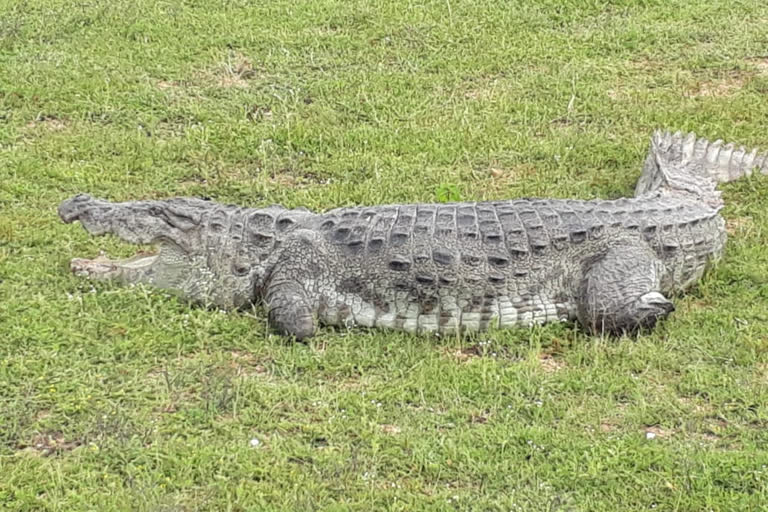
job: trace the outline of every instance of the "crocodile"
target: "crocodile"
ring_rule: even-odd
[[[69,265],[77,275],[147,285],[174,292],[191,301],[228,310],[264,302],[270,324],[283,334],[302,340],[316,333],[319,325],[382,327],[414,332],[448,333],[575,320],[594,335],[631,333],[651,328],[675,309],[670,298],[692,287],[723,253],[726,237],[721,195],[715,186],[755,173],[768,174],[768,153],[676,132],[655,131],[633,197],[612,200],[534,199],[341,207],[321,213],[276,205],[260,208],[247,208],[194,198],[110,202],[81,194],[61,202],[58,212],[64,223],[79,221],[91,235],[112,234],[131,244],[155,244],[157,251],[122,260],[74,258]]]

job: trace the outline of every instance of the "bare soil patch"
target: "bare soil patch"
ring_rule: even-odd
[[[401,433],[401,428],[396,425],[390,424],[385,424],[380,426],[381,429],[384,433],[392,435],[396,435]]]
[[[738,217],[734,218],[726,219],[726,230],[729,235],[736,236],[748,236],[754,228],[754,223],[752,217]]]
[[[544,372],[547,373],[554,373],[560,371],[566,367],[566,363],[560,359],[555,358],[552,354],[542,353],[539,357],[539,361]]]
[[[224,88],[238,87],[243,88],[248,87],[248,80],[254,78],[258,72],[255,68],[250,59],[241,53],[236,51],[232,51],[223,62],[218,65],[213,71],[214,78],[218,86]]]
[[[50,432],[43,432],[36,435],[28,442],[19,444],[17,447],[18,452],[39,456],[50,456],[59,453],[71,451],[81,445],[81,442],[74,440],[67,440],[63,433],[54,431]]]
[[[182,86],[179,81],[172,81],[160,80],[156,82],[156,88],[163,90],[176,89]]]
[[[25,126],[28,130],[32,130],[52,132],[56,132],[61,131],[67,128],[69,124],[68,121],[54,114],[49,114],[41,113],[33,120],[28,122]]]
[[[237,351],[230,351],[231,360],[229,366],[234,372],[236,376],[254,377],[255,376],[266,376],[269,372],[265,365],[266,361],[247,352]]]
[[[669,438],[676,432],[671,429],[665,429],[659,426],[653,425],[655,426],[647,426],[644,430],[647,439],[664,438]]]
[[[757,57],[749,59],[748,58],[748,62],[752,63],[757,69],[759,74],[765,75],[768,74],[768,56],[763,56],[761,57]]]
[[[747,83],[749,76],[742,73],[733,73],[729,75],[721,78],[708,80],[704,80],[697,83],[687,92],[686,96],[691,97],[724,97],[729,96],[742,89]]]

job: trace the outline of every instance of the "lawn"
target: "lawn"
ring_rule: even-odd
[[[768,7],[763,0],[732,2],[542,0],[537,2],[328,0],[300,1],[0,0],[0,509],[23,511],[457,510],[552,511],[683,510],[759,510],[768,499],[768,177],[755,177],[723,186],[730,237],[725,257],[654,332],[635,337],[595,338],[568,324],[507,330],[450,339],[362,329],[324,329],[307,343],[292,343],[269,331],[262,308],[235,314],[197,308],[152,290],[89,282],[70,274],[67,261],[74,256],[129,256],[136,249],[109,237],[95,238],[56,217],[57,203],[79,191],[114,200],[193,195],[250,206],[278,203],[321,210],[339,206],[399,202],[537,197],[614,198],[632,194],[652,130],[663,127],[768,149]]]

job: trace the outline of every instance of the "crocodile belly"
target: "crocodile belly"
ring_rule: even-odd
[[[356,294],[339,294],[320,308],[319,320],[326,325],[378,327],[416,333],[474,331],[566,321],[575,318],[575,308],[572,303],[555,301],[548,297],[539,295],[516,296],[502,295],[495,296],[481,295],[458,297],[447,288],[436,297],[420,300],[405,292],[395,293],[386,300],[376,300]]]

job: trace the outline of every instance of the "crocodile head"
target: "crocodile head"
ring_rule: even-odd
[[[95,279],[112,279],[131,284],[145,284],[173,292],[189,300],[226,309],[242,307],[252,303],[266,271],[266,256],[263,250],[244,241],[246,216],[243,209],[197,199],[181,198],[158,201],[140,201],[113,203],[81,194],[62,202],[58,210],[59,216],[67,224],[78,220],[91,235],[112,234],[129,243],[154,245],[157,249],[150,253],[144,252],[126,260],[111,260],[101,257],[92,260],[77,258],[71,261],[72,272]]]

